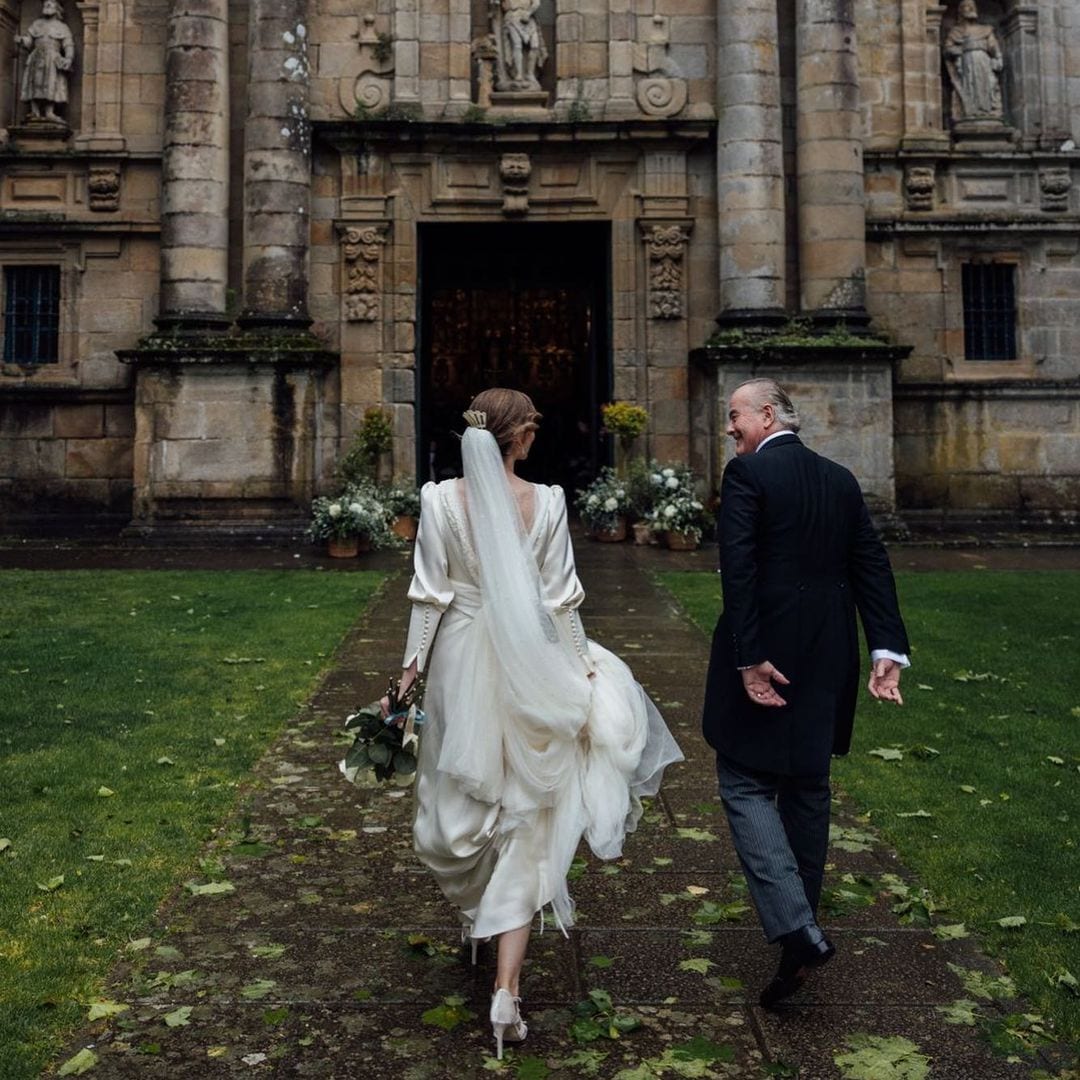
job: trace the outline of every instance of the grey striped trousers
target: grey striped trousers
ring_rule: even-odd
[[[828,775],[796,777],[756,771],[717,755],[717,769],[721,794],[735,848],[767,939],[772,942],[787,933],[815,923],[827,853],[831,795]]]

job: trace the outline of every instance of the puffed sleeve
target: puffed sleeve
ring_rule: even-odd
[[[578,610],[586,594],[577,575],[569,528],[565,495],[561,487],[552,486],[550,490],[551,502],[548,515],[547,539],[540,568],[541,580],[547,602],[559,632],[573,648],[590,674],[595,668]]]
[[[430,481],[421,489],[421,509],[414,551],[414,573],[408,592],[412,606],[408,636],[402,668],[408,668],[415,660],[418,672],[424,671],[430,649],[443,613],[453,600],[454,593],[449,579],[445,537],[446,522],[439,505],[436,483]]]

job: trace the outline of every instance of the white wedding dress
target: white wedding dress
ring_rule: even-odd
[[[424,485],[410,597],[413,606],[403,668],[413,663],[426,674],[425,713],[415,788],[414,847],[474,937],[486,938],[530,923],[548,903],[564,930],[574,922],[565,876],[583,834],[599,858],[619,857],[626,832],[634,830],[641,812],[639,798],[657,793],[663,769],[683,756],[654,705],[620,658],[585,637],[577,610],[584,596],[575,568],[563,490],[535,484],[533,521],[527,533],[518,515],[516,525],[528,572],[504,575],[505,589],[495,584],[480,556],[511,541],[489,520],[477,544],[467,506],[481,502],[478,490],[453,480]],[[513,586],[532,575],[523,592]]]

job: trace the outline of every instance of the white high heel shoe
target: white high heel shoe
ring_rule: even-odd
[[[471,963],[474,968],[477,964],[478,950],[480,939],[471,936],[472,925],[468,924],[461,928],[461,942],[463,947],[467,942],[471,942]]]
[[[490,1013],[490,1017],[496,1042],[498,1060],[503,1060],[503,1042],[521,1042],[525,1040],[528,1031],[527,1026],[520,1013],[520,998],[512,996],[508,990],[500,988],[493,993]]]

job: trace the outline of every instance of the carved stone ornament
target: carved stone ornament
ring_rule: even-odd
[[[347,226],[342,237],[342,251],[345,270],[344,293],[344,316],[347,321],[360,321],[373,322],[379,318],[381,310],[381,263],[382,249],[386,241],[386,225]]]
[[[650,317],[657,319],[678,319],[684,316],[684,254],[690,231],[682,225],[656,224],[643,227],[648,259],[649,303]]]
[[[14,43],[28,54],[23,63],[20,87],[20,100],[27,104],[26,124],[64,126],[67,122],[56,111],[56,106],[67,105],[69,75],[75,61],[75,47],[72,33],[65,20],[64,9],[58,0],[43,0],[40,16],[31,23],[25,34],[16,35]]]
[[[388,37],[379,35],[375,30],[376,20],[373,14],[367,13],[362,16],[359,32],[355,35],[359,43],[360,57],[359,71],[355,74],[344,75],[339,81],[339,99],[347,116],[361,119],[388,106],[391,102],[394,66],[392,47]]]
[[[499,53],[494,33],[489,33],[475,39],[472,43],[472,55],[476,66],[477,76],[477,93],[475,105],[486,110],[492,106],[492,94],[495,84]]]
[[[634,51],[634,71],[641,76],[636,82],[635,93],[638,106],[645,115],[660,118],[672,117],[680,113],[687,104],[688,94],[688,83],[682,71],[670,55],[669,24],[667,16],[655,15],[652,19],[647,41],[636,43]]]
[[[904,185],[905,202],[908,209],[914,211],[928,211],[934,208],[935,183],[935,169],[933,165],[910,165],[905,169]]]
[[[93,211],[113,211],[119,209],[120,191],[120,173],[117,168],[109,166],[90,168],[88,178],[88,194],[89,208]]]
[[[1060,166],[1052,166],[1040,170],[1039,175],[1041,198],[1041,208],[1045,211],[1066,211],[1069,206],[1069,198],[1072,184],[1070,171],[1068,167]]]
[[[506,153],[501,156],[499,168],[504,192],[503,213],[508,216],[526,215],[529,209],[528,195],[532,166],[528,155],[524,153]]]

